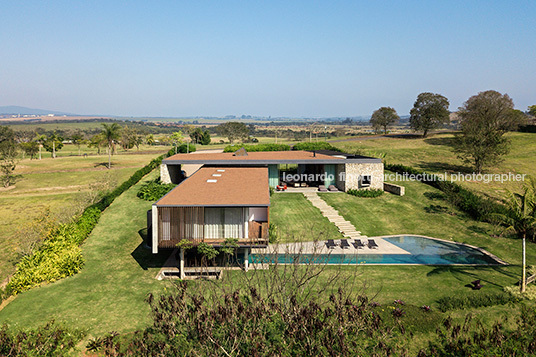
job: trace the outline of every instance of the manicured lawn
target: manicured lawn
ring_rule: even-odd
[[[270,220],[277,227],[280,237],[280,242],[308,241],[332,239],[340,239],[342,236],[334,225],[325,217],[321,213],[319,209],[315,207],[300,193],[274,193],[271,197]]]
[[[396,164],[403,164],[434,173],[473,173],[472,168],[461,161],[457,156],[453,146],[454,134],[439,134],[428,138],[405,138],[385,137],[368,140],[362,140],[356,139],[351,141],[332,143],[338,147],[349,152],[355,152],[356,150],[365,155],[377,156],[384,153],[386,162]],[[523,133],[513,132],[505,135],[511,140],[511,149],[509,154],[504,157],[504,161],[493,167],[486,168],[485,173],[497,174],[509,172],[536,176],[536,165],[534,165],[534,157],[536,156],[535,133]],[[518,182],[492,182],[488,183],[478,182],[465,182],[461,184],[481,194],[497,198],[504,198],[507,189],[518,190],[522,185]]]
[[[72,277],[22,293],[0,312],[0,321],[26,327],[40,325],[52,319],[66,322],[72,327],[89,330],[92,335],[102,334],[111,331],[129,331],[146,326],[149,322],[149,306],[143,301],[149,292],[160,294],[170,283],[154,279],[169,252],[163,253],[155,257],[142,246],[142,238],[139,232],[146,224],[146,211],[151,207],[151,202],[143,201],[136,197],[137,189],[143,181],[116,199],[113,203],[103,214],[99,223],[82,247],[86,263],[81,272]],[[146,178],[153,179],[157,176],[156,172]]]

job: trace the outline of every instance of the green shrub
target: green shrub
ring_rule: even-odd
[[[355,189],[350,189],[346,192],[349,194],[357,197],[372,198],[378,197],[382,195],[384,191],[380,189],[363,189],[359,190]]]
[[[242,147],[248,152],[272,151],[289,151],[291,146],[284,144],[258,144],[252,145],[236,144],[234,145],[229,145],[224,148],[224,152],[234,152],[242,148]]]
[[[141,186],[141,187],[137,194],[138,198],[148,201],[156,201],[163,197],[166,194],[177,186],[174,184],[162,184],[158,178],[157,180],[151,181]]]
[[[85,335],[82,331],[68,328],[55,324],[53,321],[43,326],[29,330],[17,330],[11,329],[6,325],[0,326],[0,356],[64,356],[68,354]]]
[[[327,142],[300,142],[302,143],[298,143],[293,146],[292,150],[314,151],[323,150],[327,150],[341,152],[343,151]]]
[[[391,171],[401,174],[416,175],[421,175],[422,179],[420,181],[424,183],[440,190],[445,194],[446,200],[462,211],[466,213],[473,218],[480,221],[487,221],[491,213],[504,213],[506,208],[502,205],[488,198],[485,198],[478,195],[454,182],[440,180],[438,176],[433,174],[429,174],[411,167],[397,164],[385,164],[385,169]]]
[[[503,305],[512,302],[517,302],[521,299],[517,297],[506,293],[487,293],[475,292],[475,295],[459,296],[447,296],[443,297],[438,300],[440,311],[445,312],[450,310],[459,309],[474,308],[499,305]]]

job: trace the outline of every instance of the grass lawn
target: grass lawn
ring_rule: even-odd
[[[384,137],[366,140],[355,139],[351,141],[339,142],[332,144],[348,152],[353,152],[357,150],[366,155],[376,156],[382,153],[386,154],[385,161],[389,163],[402,164],[410,166],[433,173],[473,173],[472,168],[461,161],[457,156],[453,148],[454,134],[439,134],[428,138],[406,138]],[[536,156],[535,133],[523,133],[513,132],[505,135],[511,140],[511,149],[509,154],[504,157],[504,161],[494,167],[486,168],[485,173],[497,174],[509,172],[536,176],[536,165],[534,165],[534,157]],[[460,182],[465,186],[478,193],[496,198],[504,198],[507,189],[518,190],[522,185],[518,182],[492,182],[488,183],[478,182]]]
[[[333,239],[341,239],[342,237],[337,228],[325,217],[321,213],[319,209],[313,206],[311,202],[306,199],[302,193],[275,193],[271,196],[270,221],[277,227],[281,242],[307,241]]]
[[[168,283],[154,279],[169,252],[154,257],[149,250],[142,247],[142,238],[139,232],[146,224],[146,212],[151,206],[151,202],[143,201],[136,197],[137,190],[143,181],[116,199],[113,203],[103,214],[99,223],[82,247],[85,265],[80,273],[72,277],[22,293],[18,296],[0,312],[0,321],[26,327],[40,325],[52,319],[68,323],[72,327],[89,330],[92,335],[102,334],[111,331],[129,331],[146,326],[149,322],[149,306],[143,301],[148,292],[159,293],[164,291]],[[154,172],[148,176],[146,180],[157,178],[158,173]]]

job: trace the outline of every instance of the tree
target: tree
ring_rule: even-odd
[[[211,143],[211,139],[210,132],[207,130],[205,130],[201,139],[201,144],[204,145],[209,145]]]
[[[132,148],[135,146],[139,136],[137,130],[128,126],[127,126],[122,129],[121,134],[121,145],[123,149],[127,150]]]
[[[208,130],[202,130],[202,129],[198,127],[191,131],[189,135],[192,141],[196,144],[208,145],[211,141],[210,134]]]
[[[201,128],[197,127],[192,132],[191,131],[189,135],[193,143],[197,144],[201,143],[203,135],[203,132]]]
[[[119,140],[122,128],[119,124],[115,123],[108,124],[102,123],[103,128],[102,131],[102,135],[106,142],[108,146],[108,158],[109,156],[108,165],[108,169],[111,169],[111,158],[112,148],[115,147],[115,140]]]
[[[30,156],[30,159],[33,159],[36,154],[38,153],[40,148],[38,143],[34,141],[30,141],[32,142],[24,142],[19,144],[21,148],[24,152],[26,155]]]
[[[533,105],[528,107],[528,114],[532,115],[532,116],[536,117],[536,105]]]
[[[44,143],[45,143],[47,139],[46,135],[41,134],[37,134],[35,138],[33,139],[38,143],[39,147],[39,160],[43,159],[42,158],[41,151],[42,147],[44,147]]]
[[[219,134],[224,137],[227,137],[230,143],[232,144],[234,140],[240,139],[244,141],[248,138],[249,134],[249,130],[246,124],[238,122],[227,122],[217,126],[216,129]]]
[[[15,182],[17,175],[13,174],[16,167],[17,147],[15,140],[15,135],[12,129],[6,126],[0,125],[0,171],[2,184],[6,188]]]
[[[374,111],[371,117],[370,122],[374,129],[378,132],[380,128],[383,128],[385,135],[387,132],[387,127],[392,125],[398,122],[400,118],[397,113],[396,110],[390,107],[382,107],[375,111]]]
[[[502,156],[509,152],[509,140],[503,136],[506,132],[515,128],[523,118],[513,108],[514,105],[512,99],[506,94],[503,95],[497,91],[489,90],[471,97],[459,108],[458,115],[460,119],[461,134],[456,137],[455,146],[459,158],[473,166],[476,172],[480,173],[484,167],[499,162]]]
[[[147,145],[151,145],[151,146],[155,144],[155,139],[153,134],[150,134],[146,136],[145,140],[147,144]]]
[[[178,131],[171,134],[170,138],[175,148],[175,153],[176,155],[178,151],[177,149],[178,145],[182,143],[184,139],[183,134],[182,136],[182,131]]]
[[[71,136],[71,139],[72,143],[78,147],[78,153],[79,157],[81,155],[80,148],[81,144],[84,142],[84,138],[80,132],[77,132]]]
[[[97,148],[97,152],[99,156],[100,154],[100,150],[101,146],[106,145],[106,141],[103,135],[103,133],[98,133],[100,134],[96,134],[89,140],[88,147],[91,148]]]
[[[522,240],[522,269],[521,292],[525,292],[526,286],[526,238],[528,234],[536,229],[536,198],[535,194],[536,182],[532,177],[529,185],[524,185],[522,194],[509,192],[509,198],[506,202],[506,213],[502,214],[498,213],[492,214],[492,218],[508,227],[506,228],[516,233]]]
[[[52,135],[46,138],[45,143],[44,141],[43,145],[46,150],[47,151],[52,153],[52,158],[56,158],[56,152],[57,150],[61,150],[63,147],[63,138],[60,136],[54,131]]]
[[[419,94],[415,102],[413,107],[410,111],[410,126],[414,131],[423,131],[423,137],[426,137],[429,131],[438,127],[443,124],[447,123],[449,120],[449,102],[447,98],[439,94],[425,92]]]

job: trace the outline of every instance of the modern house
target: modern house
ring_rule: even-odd
[[[332,185],[343,191],[351,189],[383,189],[383,164],[381,159],[347,154],[331,151],[293,151],[249,152],[241,149],[234,153],[211,153],[177,154],[164,160],[161,166],[161,180],[165,183],[178,183],[179,185],[152,206],[152,251],[156,254],[160,248],[174,248],[183,238],[196,243],[203,242],[214,245],[220,245],[228,238],[237,238],[240,246],[245,249],[267,245],[268,239],[269,211],[270,202],[269,187],[274,188],[284,181],[288,185],[295,188],[324,186],[328,187]],[[187,178],[184,173],[185,165],[191,166],[196,165],[201,167]]]

